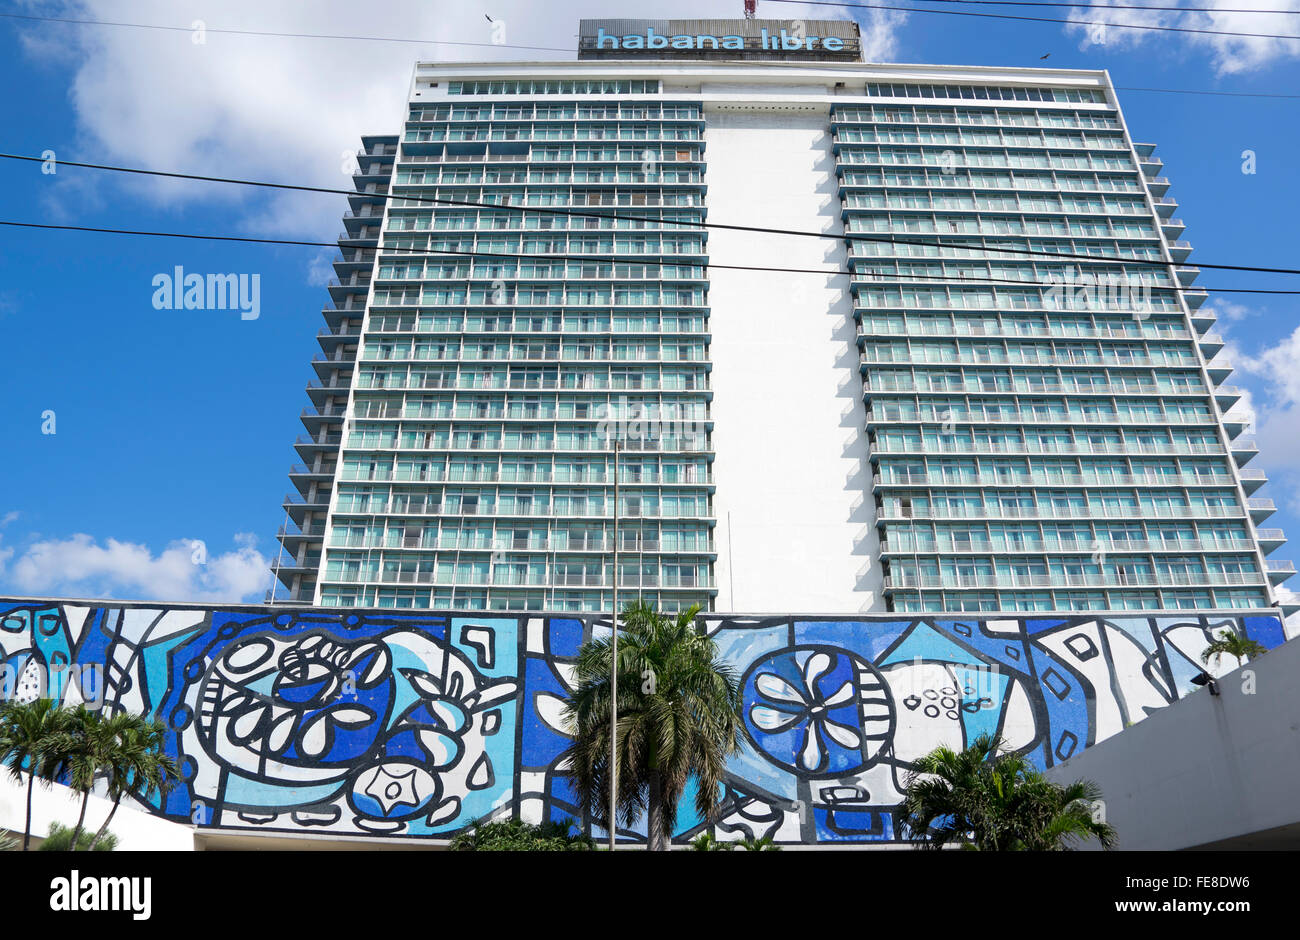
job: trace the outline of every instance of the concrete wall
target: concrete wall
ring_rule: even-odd
[[[1219,670],[1219,697],[1203,688],[1151,716],[1148,720],[1049,769],[1049,776],[1062,782],[1089,777],[1102,787],[1107,820],[1118,828],[1121,850],[1162,850],[1204,847],[1231,849],[1300,849],[1300,802],[1296,798],[1300,769],[1300,699],[1297,695],[1296,676],[1300,674],[1300,643],[1289,642],[1241,668],[1228,656]]]
[[[119,806],[108,830],[118,838],[116,851],[162,850],[173,851],[189,851],[194,849],[194,835],[189,826],[163,818],[141,807],[126,804]],[[80,812],[81,795],[58,783],[45,786],[38,784],[32,795],[32,848],[37,848],[55,821],[73,828]],[[20,785],[8,774],[0,775],[0,830],[9,830],[21,841],[26,819],[27,776]],[[112,808],[110,801],[92,794],[86,816],[85,827],[92,833],[96,832]]]
[[[583,814],[561,766],[571,741],[563,716],[578,649],[585,640],[610,634],[608,620],[565,615],[142,604],[0,599],[0,665],[7,694],[82,702],[156,716],[168,725],[167,746],[183,778],[164,800],[139,807],[208,843],[212,835],[259,834],[437,843],[484,817],[517,815],[528,820],[580,818]],[[744,719],[755,743],[730,760],[718,818],[699,820],[686,799],[674,828],[680,842],[709,829],[722,839],[769,835],[788,846],[899,845],[903,838],[897,807],[913,760],[940,744],[961,748],[981,732],[996,732],[1042,767],[1052,767],[1196,690],[1197,656],[1213,631],[1232,625],[1271,647],[1284,640],[1277,614],[1185,612],[1146,616],[930,617],[705,614],[698,621],[740,679]],[[644,822],[619,834],[630,843],[644,839]]]
[[[781,610],[794,603],[801,609],[851,612],[884,610],[876,533],[854,317],[846,277],[710,268],[714,460],[718,607],[727,610]],[[843,234],[826,108],[805,112],[732,104],[733,110],[707,109],[708,200],[711,213],[731,224]],[[718,229],[708,235],[712,265],[848,270],[843,241]]]

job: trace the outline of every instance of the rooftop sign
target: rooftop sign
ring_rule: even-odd
[[[843,61],[861,61],[861,44],[857,24],[848,20],[584,20],[580,21],[579,59],[622,59],[651,58]]]

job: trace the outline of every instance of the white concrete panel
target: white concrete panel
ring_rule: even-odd
[[[194,847],[193,829],[159,817],[125,803],[117,811],[108,830],[118,838],[117,851],[192,851]],[[34,848],[48,834],[51,823],[58,822],[70,827],[75,826],[80,811],[81,795],[58,783],[43,786],[38,783],[32,794],[32,835]],[[27,776],[18,784],[6,773],[0,776],[0,830],[9,830],[21,841],[26,819]],[[84,824],[92,833],[98,830],[112,809],[111,802],[92,792]]]
[[[710,290],[714,401],[718,610],[853,612],[884,609],[877,549],[855,331],[847,277],[710,269]],[[707,113],[707,173],[709,220],[771,228],[843,232],[828,122],[825,114],[717,111]],[[841,270],[847,265],[842,241],[712,229],[708,240],[711,263]]]
[[[1300,702],[1295,693],[1295,677],[1300,669],[1300,644],[1292,640],[1241,668],[1231,667],[1218,679],[1219,696],[1203,688],[1047,771],[1048,777],[1061,783],[1083,778],[1095,781],[1102,789],[1107,819],[1118,831],[1121,850],[1168,850],[1210,846],[1232,849],[1294,849],[1300,845],[1300,808],[1295,799],[1295,781],[1300,775]]]

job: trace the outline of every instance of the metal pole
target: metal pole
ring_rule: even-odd
[[[610,795],[608,815],[609,850],[614,852],[616,844],[616,801],[618,774],[617,749],[617,729],[618,647],[617,634],[619,609],[618,605],[619,497],[619,457],[620,443],[616,437],[613,446],[613,472],[614,476],[613,497],[613,529],[612,622],[611,702],[610,779]]]

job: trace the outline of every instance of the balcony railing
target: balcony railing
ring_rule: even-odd
[[[1130,507],[1086,506],[989,506],[967,507],[916,506],[908,507],[887,505],[878,510],[878,517],[884,521],[895,519],[938,520],[996,519],[1003,518],[1030,519],[1078,519],[1103,518],[1130,519],[1159,518],[1237,518],[1246,516],[1245,508],[1238,506],[1219,506],[1187,507],[1143,505]]]
[[[920,575],[908,573],[894,573],[885,578],[885,587],[889,589],[910,588],[952,589],[971,588],[1056,588],[1089,587],[1102,588],[1212,586],[1264,585],[1265,579],[1263,573],[1187,572],[1158,571],[1154,572],[1117,572],[1111,575],[1066,574],[1018,575],[995,574],[985,575]]]

